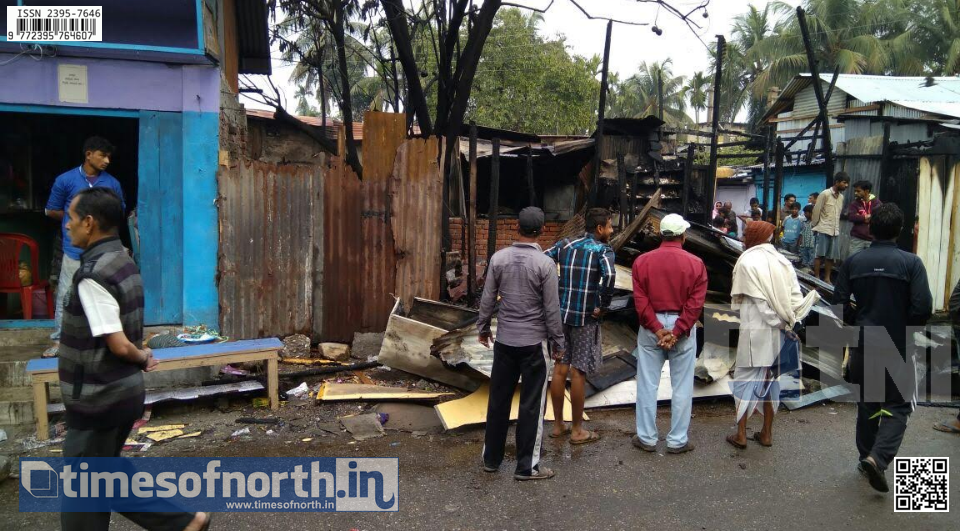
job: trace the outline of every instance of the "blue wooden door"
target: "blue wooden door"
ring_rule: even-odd
[[[139,185],[137,206],[139,241],[139,263],[144,284],[145,298],[145,325],[179,324],[183,323],[183,199],[182,192],[183,122],[181,113],[142,111],[140,115],[139,134]]]

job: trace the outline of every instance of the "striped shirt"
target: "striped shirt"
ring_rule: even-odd
[[[614,251],[610,246],[595,239],[592,233],[575,240],[563,239],[546,251],[547,255],[560,265],[560,310],[562,323],[572,326],[584,326],[594,310],[598,308],[605,309],[609,307],[612,298],[616,276]]]

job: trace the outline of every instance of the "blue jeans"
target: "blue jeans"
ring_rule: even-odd
[[[63,312],[73,287],[73,280],[81,262],[70,257],[64,254],[62,260],[62,264],[57,286],[55,301],[55,328],[50,337],[53,341],[59,341],[61,336]]]
[[[696,329],[694,326],[688,337],[680,339],[672,350],[666,352],[657,345],[657,336],[642,327],[638,333],[637,368],[637,393],[636,416],[637,435],[641,442],[648,445],[655,445],[659,439],[656,423],[657,395],[664,362],[669,359],[672,388],[671,411],[671,428],[666,440],[669,448],[682,448],[688,441],[688,432],[691,416],[696,356]],[[675,314],[656,313],[658,318],[665,329],[671,330],[679,316]]]

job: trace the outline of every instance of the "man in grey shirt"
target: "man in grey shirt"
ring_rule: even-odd
[[[543,340],[549,340],[553,358],[561,359],[564,349],[564,338],[560,316],[557,266],[543,251],[536,241],[543,228],[544,214],[538,207],[527,207],[519,213],[519,239],[512,246],[495,253],[490,262],[481,302],[478,323],[480,343],[489,348],[491,339],[491,319],[499,295],[500,303],[497,318],[497,336],[493,346],[494,352],[483,454],[484,472],[497,472],[503,459],[512,401],[518,381],[522,380],[516,436],[517,463],[514,478],[518,480],[548,479],[554,476],[554,471],[539,465],[547,384],[548,360],[542,346]]]

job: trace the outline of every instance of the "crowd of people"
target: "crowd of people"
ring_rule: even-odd
[[[478,324],[480,342],[494,350],[482,470],[495,474],[502,464],[512,399],[517,383],[521,384],[514,478],[522,481],[552,478],[556,473],[539,462],[545,402],[549,388],[556,414],[549,438],[568,438],[571,445],[588,444],[600,440],[600,434],[583,427],[584,381],[602,365],[601,323],[611,304],[615,279],[612,214],[604,209],[590,209],[585,216],[586,233],[578,239],[563,239],[545,251],[536,243],[545,219],[542,210],[530,206],[519,213],[519,241],[492,256],[482,298]],[[802,292],[794,266],[774,244],[781,230],[781,245],[831,269],[836,253],[840,208],[849,178],[841,173],[832,188],[824,191],[801,211],[794,196],[788,196],[780,224],[751,218],[743,231],[744,250],[734,267],[730,295],[734,310],[739,312],[740,330],[733,384],[737,429],[725,442],[741,450],[752,440],[765,448],[774,445],[773,422],[779,403],[778,377],[790,352],[799,366],[798,327],[820,298],[816,291]],[[665,438],[667,454],[684,454],[695,449],[689,438],[697,344],[697,326],[706,298],[709,278],[702,259],[683,249],[690,223],[677,214],[669,214],[659,222],[660,247],[639,256],[632,265],[633,299],[640,326],[634,355],[637,360],[636,432],[630,443],[642,452],[656,452],[659,439],[656,422],[657,397],[664,362],[668,362],[672,389],[670,429]],[[923,326],[931,314],[932,300],[923,265],[917,256],[898,249],[895,243],[904,226],[903,214],[895,204],[880,204],[870,193],[868,183],[856,183],[857,200],[850,209],[859,238],[872,243],[847,259],[839,269],[834,303],[846,305],[848,325],[885,327],[895,339],[896,353],[911,366],[913,356],[906,340],[906,326]],[[884,472],[900,446],[916,390],[896,385],[902,380],[883,375],[884,366],[878,366],[887,391],[883,396],[861,396],[856,425],[859,470],[877,491],[888,491]],[[860,344],[850,352],[850,382],[860,384],[878,375],[871,351],[884,346]],[[733,234],[737,217],[729,203],[717,205],[716,225]],[[568,376],[571,382],[572,426],[567,426],[561,415]],[[754,412],[764,416],[761,430],[748,439],[747,424]],[[491,335],[491,320],[497,310],[497,338]],[[549,358],[554,359],[553,383],[548,385]],[[544,340],[549,343],[549,357],[542,347]]]
[[[764,211],[757,198],[750,198],[748,214],[737,215],[731,202],[715,202],[711,225],[728,236],[742,240],[744,236],[740,227],[754,221],[765,221],[775,226],[774,245],[794,256],[796,267],[807,270],[817,277],[832,283],[836,265],[870,246],[874,239],[869,229],[873,213],[882,204],[872,192],[872,182],[864,180],[853,183],[854,198],[844,210],[845,194],[851,184],[849,175],[840,171],[835,177],[833,185],[819,193],[810,193],[806,205],[801,206],[795,194],[785,194],[779,216]],[[848,220],[852,224],[846,249],[842,250],[840,234],[842,219]]]

